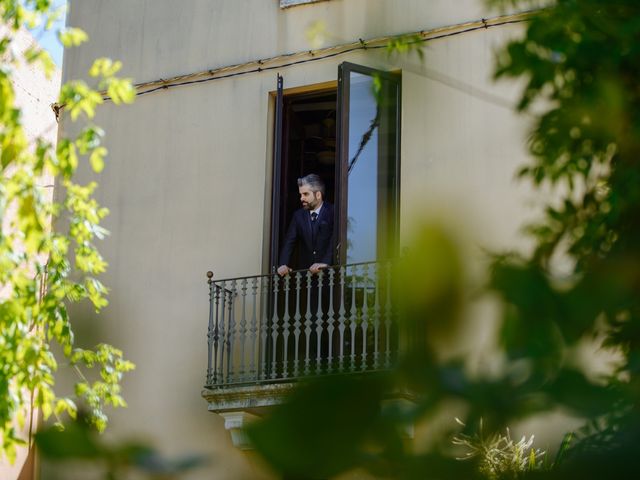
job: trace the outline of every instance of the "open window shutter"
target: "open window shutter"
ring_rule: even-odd
[[[272,201],[271,205],[272,211],[271,220],[271,241],[270,264],[271,268],[277,267],[280,240],[278,233],[280,231],[281,191],[281,181],[283,141],[282,129],[283,127],[283,78],[279,73],[277,76],[277,89],[275,111],[274,140],[272,188]]]
[[[401,79],[399,75],[345,62],[339,66],[338,79],[338,143],[336,167],[338,217],[337,226],[339,230],[339,263],[352,263],[379,260],[393,256],[396,252],[399,218],[399,196]]]

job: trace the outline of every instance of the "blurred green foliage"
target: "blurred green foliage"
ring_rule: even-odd
[[[53,415],[59,420],[65,413],[75,418],[78,401],[88,408],[90,421],[101,430],[107,425],[104,405],[125,406],[120,390],[121,375],[133,368],[118,349],[102,343],[92,350],[75,348],[73,328],[67,310],[68,303],[89,300],[97,311],[106,305],[106,287],[96,278],[107,267],[94,243],[108,233],[99,224],[108,212],[94,199],[95,183],[81,185],[74,182],[74,175],[80,163],[87,160],[96,172],[102,170],[106,151],[102,143],[104,132],[92,122],[97,107],[104,102],[102,90],[116,103],[131,102],[136,94],[131,81],[115,76],[122,65],[107,59],[98,59],[88,74],[95,79],[94,87],[79,79],[61,87],[59,102],[73,120],[82,120],[83,126],[77,138],[60,138],[56,148],[41,134],[30,140],[24,124],[24,115],[16,101],[13,82],[16,71],[22,68],[40,68],[50,77],[55,67],[48,53],[35,43],[22,52],[16,42],[20,29],[39,27],[49,29],[60,14],[49,0],[0,0],[0,20],[5,27],[0,43],[0,216],[0,458],[16,459],[16,447],[30,441],[17,432],[33,419],[33,409],[40,409],[46,419]],[[55,374],[59,361],[51,347],[58,343],[64,359],[79,374],[74,397],[61,397],[54,390]],[[88,39],[81,29],[67,27],[58,32],[59,39],[67,47],[77,46]],[[45,179],[57,186],[56,198],[52,201],[44,184]],[[92,367],[98,370],[97,379],[89,380],[85,374]],[[52,113],[50,130],[57,131],[56,121]]]
[[[326,378],[300,387],[288,402],[247,430],[251,440],[267,461],[287,478],[328,478],[359,467],[381,477],[433,479],[486,478],[640,478],[640,459],[636,453],[640,440],[640,84],[640,3],[636,0],[490,0],[495,8],[539,9],[530,18],[522,35],[497,52],[496,78],[523,78],[525,85],[517,108],[536,119],[528,144],[533,159],[518,175],[550,195],[543,218],[526,228],[536,243],[531,255],[506,253],[493,256],[486,294],[499,297],[501,306],[497,344],[505,361],[500,373],[471,373],[468,358],[448,358],[440,350],[464,333],[464,312],[471,296],[457,245],[444,231],[432,226],[423,229],[408,257],[398,266],[396,298],[405,347],[394,371],[379,376]],[[487,437],[520,420],[560,409],[584,420],[584,426],[566,438],[555,461],[544,468],[499,469],[486,473],[486,455],[478,455],[466,462],[457,461],[452,429],[434,432],[430,447],[417,452],[406,438],[407,429],[431,419],[451,402],[463,406],[465,428],[456,438],[473,439],[482,420]],[[580,345],[603,337],[600,347],[616,353],[620,359],[607,375],[597,378],[574,355]],[[558,273],[558,262],[568,266]]]
[[[44,428],[35,435],[36,444],[43,458],[51,462],[64,462],[72,466],[75,461],[76,467],[87,461],[93,471],[99,471],[106,480],[117,480],[123,478],[145,478],[149,480],[172,480],[206,463],[206,458],[198,455],[191,455],[173,459],[166,458],[146,443],[135,441],[121,441],[117,443],[107,443],[91,424],[91,419],[80,413],[76,421],[66,422],[64,426],[56,425]],[[76,472],[83,470],[76,468]]]

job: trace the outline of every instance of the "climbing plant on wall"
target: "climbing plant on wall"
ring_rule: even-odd
[[[95,244],[107,233],[99,224],[108,212],[94,198],[96,183],[80,184],[74,182],[74,174],[82,162],[89,162],[95,172],[102,170],[107,152],[102,143],[104,133],[93,121],[96,110],[107,96],[116,104],[133,102],[135,91],[130,80],[116,77],[121,64],[105,58],[97,59],[88,72],[92,84],[77,79],[63,85],[57,100],[63,114],[82,123],[79,135],[72,138],[61,136],[56,148],[42,136],[32,139],[27,138],[24,114],[16,101],[14,75],[19,68],[39,68],[50,76],[54,67],[50,54],[35,43],[24,51],[16,48],[17,33],[22,29],[37,28],[50,29],[59,12],[50,0],[0,0],[0,15],[3,26],[0,48],[2,63],[0,70],[0,309],[0,456],[13,460],[18,446],[31,441],[18,433],[32,419],[34,410],[42,411],[44,418],[70,416],[75,417],[80,406],[87,412],[89,421],[101,430],[106,426],[105,404],[117,407],[126,405],[119,388],[122,375],[134,367],[118,349],[106,344],[83,349],[74,342],[73,322],[68,313],[69,303],[89,301],[97,311],[105,306],[107,289],[97,278],[107,267]],[[69,364],[78,375],[74,395],[61,397],[55,390],[56,370],[61,362]],[[80,29],[66,26],[57,33],[64,47],[76,47],[87,40],[87,35]],[[41,183],[44,177],[54,179],[56,191],[55,200],[51,201]],[[86,373],[97,368],[97,376]],[[56,128],[53,113],[50,120]]]

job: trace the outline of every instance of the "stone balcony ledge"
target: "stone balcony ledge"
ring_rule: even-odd
[[[297,383],[290,382],[288,383],[277,383],[257,384],[211,388],[204,388],[201,393],[203,397],[208,403],[208,410],[221,416],[225,422],[225,429],[230,432],[233,445],[241,450],[251,450],[252,446],[244,430],[247,424],[267,414],[270,407],[284,403],[285,399],[296,387]],[[388,393],[386,401],[408,406],[415,404],[416,399],[414,394],[406,390],[395,390]],[[404,434],[408,438],[413,438],[413,425],[408,425]]]
[[[295,383],[275,383],[271,384],[257,384],[220,388],[204,388],[202,391],[202,397],[208,402],[208,411],[216,413],[247,412],[260,416],[265,408],[282,403],[287,395],[295,388]]]

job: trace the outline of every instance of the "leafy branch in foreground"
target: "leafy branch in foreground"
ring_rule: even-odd
[[[116,348],[102,343],[93,350],[76,349],[67,306],[71,302],[89,300],[97,311],[106,305],[106,288],[96,277],[106,269],[106,263],[96,248],[95,241],[108,233],[99,224],[108,212],[92,197],[97,184],[80,185],[73,181],[79,163],[88,160],[96,173],[102,169],[107,149],[102,145],[103,131],[91,121],[103,99],[98,90],[105,90],[114,103],[130,103],[136,95],[130,80],[116,77],[121,65],[108,59],[98,59],[89,72],[96,80],[96,90],[82,81],[74,81],[62,86],[59,100],[73,120],[83,120],[84,126],[75,138],[61,138],[56,148],[42,136],[28,140],[21,110],[17,104],[12,79],[16,69],[30,65],[42,68],[48,76],[52,73],[53,63],[48,53],[35,44],[22,53],[14,47],[15,35],[21,28],[50,27],[59,12],[54,11],[50,0],[0,0],[0,17],[7,30],[0,39],[0,57],[4,60],[0,72],[0,440],[0,457],[6,455],[11,461],[15,458],[16,446],[25,443],[16,430],[23,428],[32,408],[40,408],[46,418],[53,415],[59,420],[64,413],[76,417],[78,399],[88,405],[90,421],[100,429],[105,427],[107,418],[103,410],[104,405],[123,406],[119,383],[123,374],[134,367]],[[59,344],[63,355],[79,374],[75,398],[58,396],[54,390],[55,374],[59,361],[54,353],[53,344]],[[66,47],[79,45],[88,38],[80,29],[66,28],[59,32],[59,38]],[[98,367],[100,379],[92,382],[85,377],[84,370]],[[54,201],[44,183],[44,178],[55,181],[57,193]],[[54,230],[51,225],[67,225],[63,230]],[[52,129],[56,123],[52,115]]]
[[[257,449],[276,470],[292,477],[324,478],[361,467],[384,478],[431,479],[485,478],[482,472],[508,479],[516,467],[523,478],[562,479],[640,478],[640,402],[640,88],[640,3],[636,0],[555,0],[490,0],[491,4],[509,8],[547,7],[530,16],[521,37],[515,38],[497,53],[496,78],[525,79],[518,109],[535,115],[529,146],[532,160],[519,174],[538,188],[544,201],[544,217],[528,230],[535,242],[533,254],[504,254],[493,257],[487,294],[501,306],[495,343],[501,369],[483,374],[469,357],[452,358],[446,348],[464,335],[464,312],[470,297],[479,295],[464,282],[464,266],[454,241],[433,229],[424,231],[404,263],[407,270],[396,279],[403,351],[394,370],[381,378],[326,380],[310,386],[302,385],[286,404],[246,430]],[[497,439],[497,449],[513,467],[503,472],[483,466],[479,455],[466,462],[455,461],[447,432],[436,431],[422,450],[405,446],[405,427],[427,423],[451,405],[463,409],[466,425],[474,425],[483,417],[488,436],[519,420],[561,410],[586,424],[561,445],[559,454],[549,468],[529,469],[533,462],[526,438],[521,444]],[[616,361],[606,373],[597,377],[578,353],[585,343],[616,354]],[[458,441],[482,451],[468,426]],[[404,392],[410,392],[410,406],[403,406]],[[324,444],[341,455],[327,455]],[[401,399],[393,406],[393,393]]]
[[[208,463],[209,459],[201,455],[190,454],[175,458],[167,458],[146,443],[137,441],[127,440],[115,443],[108,442],[86,423],[83,412],[79,412],[78,420],[65,422],[64,429],[57,425],[49,426],[38,432],[35,437],[36,443],[42,456],[49,461],[61,464],[68,462],[91,462],[92,471],[103,473],[106,480],[126,479],[135,474],[135,478],[161,479],[166,480],[176,479],[187,473]]]

